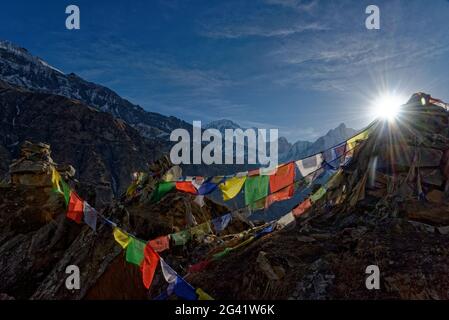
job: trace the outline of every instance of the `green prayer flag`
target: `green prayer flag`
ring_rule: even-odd
[[[251,206],[249,208],[255,209],[259,207],[258,202],[268,195],[269,176],[265,175],[264,176],[260,176],[248,177],[245,182],[245,205]]]
[[[171,234],[170,233],[170,238],[174,240],[175,245],[184,245],[190,240],[191,236],[190,232],[189,230],[185,230],[177,233]]]
[[[67,206],[70,200],[70,196],[71,190],[67,183],[63,180],[60,181],[62,187],[62,191],[65,201],[65,202]]]
[[[323,187],[320,188],[320,189],[313,194],[310,198],[310,199],[312,202],[313,203],[321,199],[326,193],[326,189]]]
[[[127,247],[126,248],[126,261],[140,266],[141,263],[144,258],[144,250],[146,245],[147,244],[143,242],[134,238],[131,238],[129,243]]]
[[[222,251],[213,255],[212,260],[219,260],[223,258],[228,255],[231,251],[233,249],[229,248],[227,248]]]
[[[151,198],[151,202],[155,203],[156,202],[160,201],[165,195],[173,189],[175,188],[176,184],[175,182],[159,182],[156,187],[152,194]]]

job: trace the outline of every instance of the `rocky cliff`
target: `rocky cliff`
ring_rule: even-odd
[[[0,175],[4,176],[7,172],[7,167],[11,160],[19,155],[19,146],[26,140],[48,143],[52,146],[52,155],[56,162],[71,164],[76,170],[76,178],[83,183],[86,187],[94,190],[98,201],[98,205],[109,203],[114,195],[118,195],[123,192],[131,180],[132,173],[136,171],[145,170],[150,162],[158,157],[164,149],[163,144],[158,140],[152,140],[144,138],[133,128],[122,120],[114,118],[111,114],[98,111],[78,101],[51,94],[32,92],[0,81],[0,160]]]

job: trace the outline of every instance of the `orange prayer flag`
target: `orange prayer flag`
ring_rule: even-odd
[[[149,289],[153,280],[154,275],[160,259],[159,255],[155,252],[149,243],[146,244],[144,251],[144,258],[141,264],[142,279],[145,287]]]
[[[176,182],[176,189],[180,191],[187,192],[185,193],[197,194],[197,190],[194,186],[191,181],[184,181],[180,182]]]
[[[71,191],[70,196],[70,198],[68,206],[67,217],[72,220],[73,220],[79,224],[80,224],[83,217],[84,205],[84,201],[77,195],[75,191]]]
[[[271,194],[266,198],[266,207],[268,207],[275,202],[289,199],[293,196],[294,192],[294,184],[293,186],[295,175],[295,166],[293,162],[278,168],[275,174],[270,176],[270,190]]]
[[[169,249],[169,237],[167,236],[161,236],[157,238],[150,241],[149,242],[150,246],[157,252],[162,252],[168,249]]]
[[[311,199],[308,199],[306,200],[300,204],[295,208],[293,210],[293,215],[296,217],[298,217],[303,214],[309,209],[311,208],[312,204],[310,200]]]

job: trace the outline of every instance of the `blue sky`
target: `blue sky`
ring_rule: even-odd
[[[417,91],[424,91],[449,102],[449,32],[448,28],[449,2],[445,0],[372,1],[314,0],[189,1],[185,0],[143,1],[36,1],[15,0],[2,3],[0,37],[24,47],[66,73],[73,72],[88,80],[110,87],[124,97],[148,110],[176,116],[188,121],[196,120],[209,121],[224,118],[233,120],[246,127],[276,128],[291,140],[313,140],[342,122],[351,127],[360,128],[372,120],[370,102],[383,91],[396,91],[406,96]],[[76,3],[81,9],[81,31],[65,30],[65,6]],[[381,30],[372,31],[365,28],[365,8],[370,4],[379,5],[381,12]]]

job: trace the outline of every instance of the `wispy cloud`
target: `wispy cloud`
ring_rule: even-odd
[[[268,4],[273,5],[277,5],[291,9],[293,9],[300,12],[309,12],[317,8],[318,2],[318,0],[307,1],[299,0],[265,0],[265,3]]]

